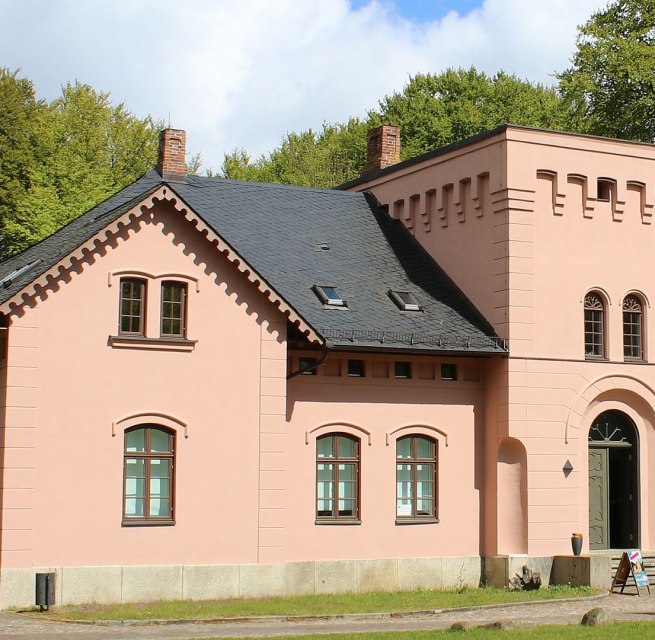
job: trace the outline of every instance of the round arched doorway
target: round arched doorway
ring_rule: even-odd
[[[625,414],[616,410],[609,410],[599,415],[590,427],[588,436],[589,456],[589,541],[590,549],[621,549],[639,546],[639,492],[638,481],[639,453],[637,430],[632,420]]]

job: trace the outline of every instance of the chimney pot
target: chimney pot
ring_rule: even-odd
[[[186,153],[186,131],[179,129],[173,129],[169,128],[160,131],[159,156],[157,170],[160,175],[165,179],[170,180],[176,180],[184,179],[187,175],[187,166],[185,161]]]
[[[367,159],[364,169],[364,173],[366,173],[387,167],[400,162],[400,127],[391,125],[383,125],[368,132]]]

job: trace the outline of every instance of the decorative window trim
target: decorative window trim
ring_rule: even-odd
[[[126,278],[144,279],[156,281],[157,280],[179,280],[193,284],[196,293],[200,293],[200,283],[198,278],[186,273],[176,272],[154,273],[141,270],[127,269],[123,270],[112,271],[108,273],[108,286],[113,287],[117,279]]]
[[[319,425],[305,432],[305,444],[308,445],[315,439],[331,433],[341,432],[354,437],[362,439],[362,437],[366,437],[369,447],[372,443],[372,432],[360,426],[353,423],[343,422],[333,422],[325,424]]]
[[[448,447],[448,435],[446,431],[433,426],[417,424],[412,424],[399,427],[391,431],[386,433],[386,446],[390,446],[391,441],[396,440],[404,436],[396,436],[398,434],[405,432],[409,435],[413,434],[422,435],[436,439],[435,433],[444,438],[444,446]],[[392,438],[394,436],[397,438]]]
[[[112,422],[112,437],[115,437],[118,431],[123,432],[133,427],[143,424],[158,424],[172,431],[177,432],[181,430],[184,432],[184,438],[188,439],[188,424],[182,420],[170,414],[156,411],[144,411],[124,417]]]

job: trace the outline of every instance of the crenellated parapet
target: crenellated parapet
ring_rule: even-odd
[[[629,216],[638,213],[642,224],[650,225],[652,221],[653,209],[655,205],[655,189],[644,180],[636,179],[621,179],[604,175],[592,175],[570,172],[560,172],[545,168],[536,170],[537,189],[540,190],[539,183],[546,183],[553,215],[579,214],[584,218],[592,219],[596,216],[609,215],[614,222],[622,222],[627,211]]]
[[[490,172],[486,171],[457,179],[445,179],[441,182],[426,180],[425,188],[396,198],[392,203],[382,203],[389,207],[389,212],[392,217],[402,221],[413,234],[418,228],[429,234],[435,225],[440,229],[456,223],[461,224],[472,218],[481,218],[487,213],[497,211],[506,206],[509,197],[506,189],[490,189]]]

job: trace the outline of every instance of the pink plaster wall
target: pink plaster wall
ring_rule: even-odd
[[[170,206],[162,202],[152,213],[139,213],[117,235],[97,243],[96,249],[22,307],[14,318],[9,333],[8,376],[4,471],[2,567],[148,564],[257,563],[262,548],[277,550],[275,542],[263,541],[269,527],[261,523],[260,492],[275,491],[275,482],[262,476],[278,472],[278,462],[260,463],[269,446],[260,444],[260,431],[284,431],[286,357],[284,320],[236,268]],[[163,424],[176,427],[176,526],[121,527],[123,427],[112,425],[135,414],[166,414]],[[177,274],[188,281],[188,338],[198,341],[191,352],[111,347],[107,337],[117,334],[119,278],[114,272],[127,270],[152,274]],[[148,278],[148,335],[158,336],[160,279]]]
[[[647,354],[652,354],[655,337],[649,312],[653,297],[652,218],[655,185],[652,176],[655,146],[511,127],[503,132],[359,185],[356,189],[368,189],[400,219],[455,280],[510,346],[510,359],[492,364],[487,387],[486,475],[489,488],[497,481],[499,493],[506,468],[496,466],[498,446],[504,438],[516,438],[526,448],[528,552],[535,555],[570,553],[570,533],[588,529],[587,434],[592,421],[587,412],[597,401],[601,410],[612,405],[600,395],[613,384],[624,411],[638,424],[641,454],[641,546],[646,549],[653,541],[655,516],[646,497],[651,491],[654,435],[650,396],[655,380],[651,366],[623,362],[621,302],[627,293],[637,292],[645,301]],[[594,287],[607,294],[608,362],[598,363],[584,360],[583,295]],[[500,523],[504,507],[490,490],[483,504],[487,554],[524,552],[515,530]],[[429,192],[447,193],[452,183],[455,193],[436,205],[437,219],[424,214]],[[609,202],[599,201],[596,189],[598,177],[616,180],[615,194]],[[575,470],[567,476],[561,470],[568,458]],[[475,192],[478,177],[487,173],[490,177]]]
[[[289,528],[289,560],[446,556],[476,556],[481,552],[480,505],[484,484],[481,446],[484,423],[483,361],[456,359],[463,379],[452,381],[418,379],[419,364],[439,365],[453,359],[413,358],[414,379],[373,378],[373,364],[393,364],[393,357],[352,355],[366,359],[366,378],[329,377],[322,368],[317,376],[299,376],[291,380],[289,386],[289,460],[294,472],[288,490],[291,524]],[[336,431],[348,433],[361,439],[361,525],[315,524],[316,438]],[[435,438],[439,444],[439,524],[395,524],[395,482],[396,438],[417,432]],[[335,355],[343,370],[348,355]]]

